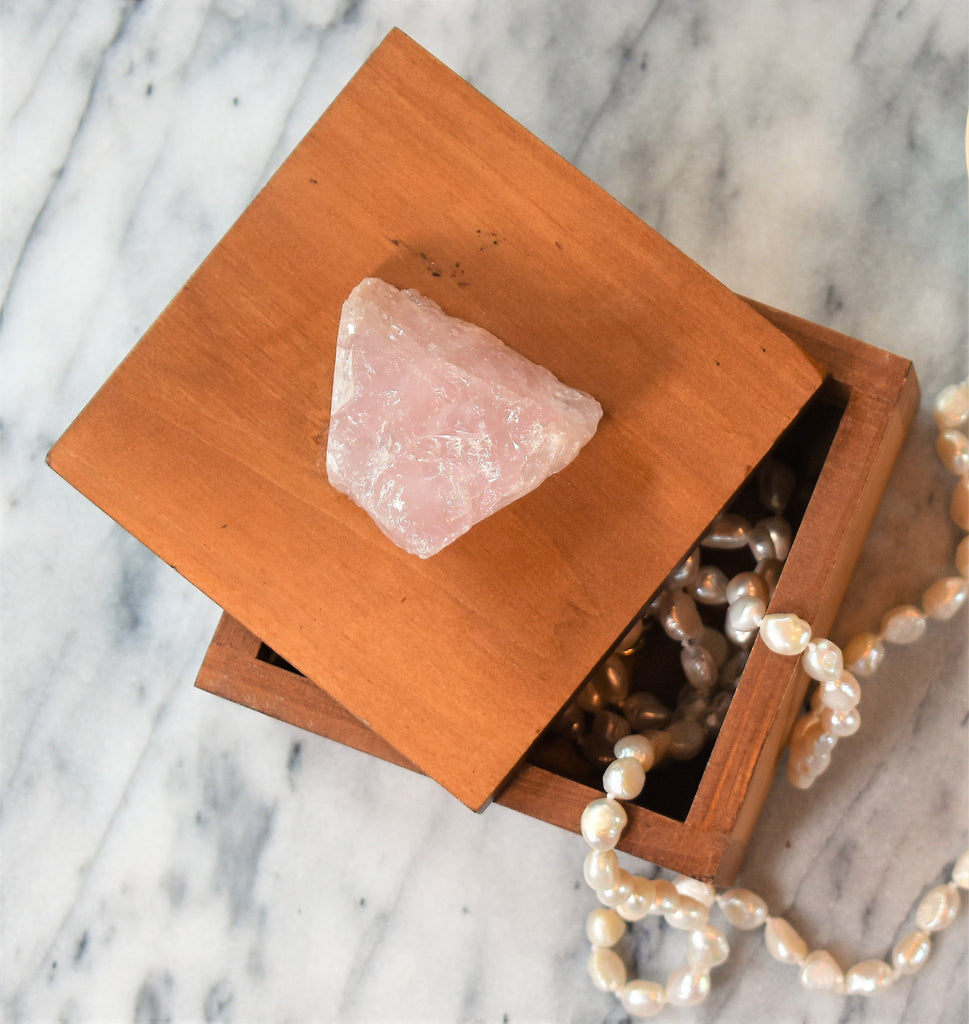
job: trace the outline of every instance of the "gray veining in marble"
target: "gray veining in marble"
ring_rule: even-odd
[[[556,3],[551,0],[10,0],[1,10],[3,155],[0,260],[3,463],[3,644],[0,1013],[12,1021],[622,1021],[620,1005],[587,982],[582,922],[593,902],[581,882],[581,840],[497,806],[476,817],[432,783],[194,690],[192,684],[219,610],[44,467],[48,448],[390,27],[400,26],[732,288],[914,358],[926,394],[840,619],[836,640],[874,626],[890,604],[911,600],[950,564],[957,533],[943,515],[950,483],[931,457],[930,396],[967,371],[967,234],[964,136],[967,100],[967,7],[964,0],[674,0]],[[910,649],[892,650],[889,665],[865,689],[862,732],[836,749],[833,769],[807,794],[776,781],[742,876],[818,946],[828,946],[845,962],[888,953],[925,888],[943,879],[967,841],[967,666],[964,618]],[[969,1015],[966,915],[938,940],[927,968],[875,1002],[809,994],[765,953],[759,936],[735,934],[734,953],[703,1006],[673,1015],[682,1022],[963,1022]],[[639,956],[650,976],[662,976],[681,957],[682,937],[654,925],[641,930]]]

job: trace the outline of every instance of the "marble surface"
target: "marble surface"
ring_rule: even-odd
[[[19,0],[0,10],[3,63],[2,311],[3,463],[2,950],[0,1012],[6,1021],[622,1021],[620,1005],[588,983],[582,922],[593,901],[579,881],[584,846],[577,837],[495,806],[476,817],[432,783],[224,702],[191,686],[219,610],[45,467],[48,448],[390,27],[400,26],[732,288],[914,358],[926,395],[844,608],[836,639],[877,624],[886,606],[911,599],[949,566],[957,535],[944,513],[951,482],[934,462],[928,400],[940,386],[965,374],[967,337],[965,122],[967,87],[967,7],[961,0],[764,0],[596,3],[507,0],[141,0]],[[809,937],[847,961],[888,953],[923,889],[943,879],[967,841],[967,666],[964,618],[892,656],[865,694],[863,731],[837,749],[833,769],[807,794],[776,782],[742,876]],[[758,935],[739,935],[705,1005],[673,1014],[681,1021],[964,1021],[969,1014],[966,914],[939,939],[927,969],[874,1002],[811,994],[767,955]],[[641,937],[656,976],[680,957],[682,937],[653,925]]]

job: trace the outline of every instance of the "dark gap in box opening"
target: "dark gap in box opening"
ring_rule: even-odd
[[[278,654],[264,642],[260,642],[260,646],[256,654],[256,659],[297,675],[303,677],[303,674],[290,663]]]
[[[766,457],[782,461],[794,471],[795,487],[784,512],[795,538],[842,419],[846,402],[827,386],[811,401]],[[611,741],[592,742],[595,711],[572,708],[571,720],[566,712],[536,741],[526,758],[531,764],[595,789],[601,789],[602,772],[611,758]],[[666,708],[675,709],[686,681],[680,659],[681,644],[669,638],[655,619],[651,619],[632,653],[618,656],[628,672],[629,694],[652,693]],[[709,726],[700,752],[687,760],[664,759],[649,772],[646,785],[636,803],[673,820],[685,822],[716,741],[716,728]],[[758,466],[723,512],[735,513],[754,523],[771,515],[758,499]],[[717,565],[728,578],[754,569],[754,559],[748,546],[738,550],[701,550],[701,565]],[[697,604],[703,624],[722,631],[726,607]],[[643,604],[644,613],[656,595]],[[584,740],[577,741],[578,730],[583,730]],[[608,710],[621,715],[618,705]]]

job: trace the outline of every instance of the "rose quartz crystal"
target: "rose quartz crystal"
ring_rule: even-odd
[[[343,307],[336,352],[326,463],[329,482],[360,505],[395,544],[422,557],[433,555],[487,516],[537,487],[546,477],[564,468],[594,433],[603,410],[588,394],[564,386],[552,373],[522,357],[484,329],[446,315],[437,304],[413,290],[400,291],[381,280],[368,277],[353,290]]]

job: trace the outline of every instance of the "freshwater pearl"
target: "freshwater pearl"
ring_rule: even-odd
[[[894,946],[891,956],[892,966],[902,974],[912,974],[916,972],[926,963],[931,951],[931,938],[928,932],[916,929],[905,936]]]
[[[641,920],[647,916],[652,906],[655,895],[655,884],[652,880],[639,876],[634,876],[631,885],[631,891],[625,902],[618,905],[615,909],[617,914],[624,920],[632,922]]]
[[[595,671],[593,679],[597,681],[599,690],[602,694],[607,704],[618,704],[629,694],[629,672],[626,664],[620,656],[610,655],[600,667]]]
[[[671,588],[690,589],[696,585],[700,567],[700,551],[697,547],[668,577],[665,585]]]
[[[702,629],[703,625],[693,599],[683,591],[664,592],[660,601],[659,610],[659,621],[665,633],[672,639],[681,643],[696,637]]]
[[[699,970],[687,965],[672,972],[667,978],[666,991],[668,1002],[673,1005],[683,1007],[697,1005],[705,999],[710,989],[710,981],[709,974],[703,970]]]
[[[786,560],[790,552],[793,536],[791,527],[787,520],[780,516],[773,516],[760,521],[756,526],[766,528],[771,538],[775,553],[774,557],[781,562]]]
[[[785,919],[778,917],[767,917],[765,924],[764,937],[766,946],[769,953],[774,959],[787,964],[797,964],[802,962],[807,953],[807,946],[805,942],[795,930]]]
[[[627,655],[633,653],[638,647],[645,633],[645,625],[642,619],[638,619],[624,635],[616,646],[616,651],[622,655]]]
[[[810,642],[801,657],[801,665],[809,677],[819,681],[830,680],[837,680],[844,669],[844,660],[842,652],[838,646],[828,639],[817,639]]]
[[[564,707],[553,721],[553,729],[556,733],[574,741],[578,740],[583,734],[585,730],[585,714],[580,706],[575,701]]]
[[[661,729],[668,724],[672,716],[672,711],[653,694],[647,691],[640,691],[632,694],[623,701],[621,707],[624,716],[634,730],[638,732],[643,732],[650,730]]]
[[[927,588],[922,597],[922,606],[926,614],[933,619],[943,621],[950,619],[964,606],[969,590],[969,583],[961,577],[946,577],[938,580]]]
[[[768,458],[759,469],[757,478],[759,499],[765,507],[776,513],[784,512],[796,485],[796,480],[793,470],[784,463],[772,458]]]
[[[605,741],[612,747],[620,739],[628,735],[631,730],[630,725],[623,716],[612,711],[598,711],[593,718],[590,729],[590,734]]]
[[[938,435],[936,443],[936,449],[943,466],[948,470],[956,475],[961,475],[969,469],[969,438],[961,431],[949,428]]]
[[[719,605],[725,603],[726,599],[725,594],[728,578],[718,567],[710,566],[702,566],[699,572],[697,581],[692,591],[694,598],[699,602],[706,605]]]
[[[581,831],[588,844],[595,850],[612,849],[616,844],[627,821],[626,811],[615,799],[604,797],[591,801],[583,811],[581,819]]]
[[[885,651],[884,645],[877,635],[865,632],[857,635],[849,641],[844,650],[844,662],[848,669],[857,676],[865,677],[875,673],[884,659]]]
[[[969,386],[964,383],[948,386],[942,389],[934,400],[933,407],[934,418],[940,430],[959,427],[966,422],[969,417]]]
[[[598,678],[594,676],[579,690],[575,701],[582,710],[590,712],[598,711],[606,707],[607,702]]]
[[[695,688],[688,683],[683,686],[678,694],[677,713],[678,718],[698,720],[704,717],[709,710],[708,696]]]
[[[700,542],[701,546],[713,549],[738,549],[744,547],[747,543],[746,536],[751,524],[743,517],[729,512],[719,517],[712,525]]]
[[[717,666],[711,652],[705,647],[698,643],[691,642],[684,645],[680,655],[681,666],[687,680],[698,689],[707,690],[713,687],[717,680]]]
[[[702,719],[702,723],[713,735],[718,733],[729,710],[732,699],[732,693],[721,691],[714,696],[710,703],[710,709]]]
[[[965,851],[957,860],[953,868],[952,875],[952,883],[963,889],[969,889],[969,851]]]
[[[731,578],[726,587],[725,594],[727,602],[731,604],[743,597],[755,597],[766,604],[769,598],[769,589],[763,578],[755,572],[742,572]]]
[[[633,891],[632,887],[634,878],[627,870],[620,869],[618,882],[613,886],[607,889],[597,890],[596,894],[601,904],[609,908],[615,908],[626,902]]]
[[[709,908],[699,901],[681,893],[677,909],[663,916],[668,925],[678,930],[691,931],[702,927],[708,923],[709,915]]]
[[[960,575],[964,578],[969,578],[969,537],[964,537],[957,546],[955,556],[955,564]]]
[[[861,696],[861,688],[856,678],[849,672],[843,671],[837,680],[825,680],[819,687],[820,699],[823,705],[836,711],[846,711],[854,707],[859,703]]]
[[[666,989],[658,983],[644,980],[635,980],[626,984],[616,993],[625,1011],[632,1017],[639,1019],[650,1018],[660,1013],[667,1003]]]
[[[757,635],[757,630],[741,631],[737,630],[727,621],[724,626],[724,633],[728,640],[735,646],[743,650],[747,650],[752,647]]]
[[[604,947],[612,947],[621,939],[626,930],[626,923],[612,910],[601,906],[592,910],[589,914],[586,921],[586,935],[588,940],[593,946]]]
[[[921,611],[913,605],[900,605],[888,611],[883,618],[881,632],[883,640],[895,644],[901,645],[913,643],[919,640],[924,636],[926,629],[926,620]]]
[[[686,875],[678,875],[673,880],[674,886],[681,895],[687,896],[701,903],[708,908],[712,906],[716,899],[716,889],[710,884]]]
[[[635,757],[621,757],[613,761],[605,771],[603,777],[603,787],[607,795],[620,799],[627,800],[635,799],[641,793],[645,783],[646,774],[641,763]]]
[[[667,730],[670,738],[669,755],[676,760],[688,760],[697,755],[702,748],[706,737],[704,728],[696,721],[692,719],[682,719],[672,723]]]
[[[959,911],[961,900],[958,888],[951,883],[937,886],[924,896],[916,912],[916,925],[921,931],[932,932],[943,930],[950,925]]]
[[[766,609],[765,601],[755,597],[747,596],[739,598],[729,605],[727,613],[727,626],[738,634],[755,630],[762,623]]]
[[[673,883],[665,879],[654,879],[654,889],[653,902],[650,908],[650,915],[666,915],[674,912],[678,909],[680,902],[680,895]]]
[[[718,670],[729,657],[731,648],[726,638],[720,630],[709,626],[704,626],[697,638],[699,644],[709,651]]]
[[[632,734],[617,741],[614,747],[614,754],[617,759],[628,758],[635,758],[643,768],[644,772],[648,772],[655,762],[656,756],[654,745],[650,739],[640,734]]]
[[[687,960],[691,967],[707,971],[725,962],[729,955],[730,948],[726,935],[714,925],[707,924],[702,927],[694,930],[688,935]]]
[[[749,657],[749,650],[738,650],[728,658],[722,667],[718,677],[719,685],[731,692],[735,690]]]
[[[844,983],[844,974],[832,955],[827,950],[814,950],[806,957],[801,967],[799,974],[800,983],[806,988],[812,990],[839,990]]]
[[[717,902],[727,921],[733,926],[741,930],[752,930],[763,924],[767,917],[767,907],[762,898],[750,890],[739,888],[735,888],[727,891],[717,897]]]
[[[579,749],[589,763],[604,770],[614,759],[613,749],[614,741],[589,733],[579,739]]]
[[[853,966],[846,972],[844,992],[848,995],[859,995],[872,996],[884,990],[893,983],[894,977],[891,967],[883,961],[875,959],[868,959]]]
[[[792,751],[797,747],[804,747],[809,751],[813,751],[815,743],[825,732],[818,715],[810,714],[803,714],[795,721],[788,739],[788,744]]]
[[[768,587],[770,595],[773,595],[780,578],[781,573],[783,569],[783,562],[775,558],[767,558],[758,561],[754,571],[764,580]]]
[[[796,615],[788,613],[775,613],[765,616],[760,627],[760,636],[769,649],[776,653],[787,655],[798,655],[804,651],[811,639],[811,629],[808,623]]]
[[[620,869],[616,853],[611,849],[605,850],[590,850],[586,856],[583,865],[583,872],[584,878],[589,887],[595,891],[599,891],[612,888],[620,882]]]
[[[854,735],[860,727],[860,714],[856,707],[843,710],[836,710],[826,706],[821,713],[821,720],[824,730],[840,738],[844,738]]]
[[[617,953],[610,948],[597,947],[592,950],[587,963],[588,972],[595,987],[603,991],[617,992],[626,982],[626,968],[624,963]]]
[[[969,473],[962,476],[956,484],[953,493],[950,506],[950,514],[952,519],[962,530],[969,531]]]
[[[779,559],[779,554],[776,549],[773,537],[769,529],[762,523],[758,523],[749,529],[746,536],[747,542],[754,557],[758,561],[765,559]]]
[[[669,733],[666,728],[655,731],[649,731],[645,734],[652,743],[654,747],[657,762],[663,760],[669,752],[671,741]]]

